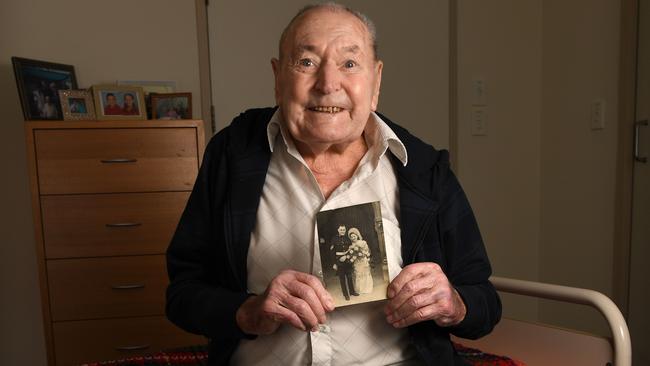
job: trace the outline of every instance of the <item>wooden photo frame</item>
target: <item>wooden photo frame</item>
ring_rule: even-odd
[[[170,93],[152,94],[150,95],[152,108],[152,119],[165,119],[169,120],[176,119],[192,119],[192,95],[189,93]]]
[[[141,87],[133,86],[105,85],[94,85],[92,88],[96,111],[97,120],[147,120],[146,107],[143,91]]]
[[[87,90],[59,90],[59,97],[64,120],[93,120],[96,119],[92,94]]]
[[[63,90],[78,89],[74,67],[70,65],[61,64],[50,62],[16,57],[12,57],[12,62],[23,112],[25,120],[62,120],[63,116],[58,91]]]

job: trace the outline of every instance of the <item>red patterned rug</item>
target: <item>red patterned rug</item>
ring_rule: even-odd
[[[207,365],[207,346],[197,346],[154,353],[142,356],[135,356],[121,359],[83,364],[82,366],[203,366]],[[469,348],[454,342],[454,346],[459,355],[463,357],[471,366],[525,366],[523,362],[516,361],[504,356],[500,356],[483,352],[477,349]]]

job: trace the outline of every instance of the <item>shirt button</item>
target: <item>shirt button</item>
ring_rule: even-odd
[[[326,334],[330,332],[331,330],[330,326],[325,324],[319,324],[318,329],[319,327],[319,332],[326,333]]]

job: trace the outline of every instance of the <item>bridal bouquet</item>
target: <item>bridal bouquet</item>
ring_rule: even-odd
[[[351,264],[355,263],[358,259],[363,258],[369,258],[370,256],[369,251],[357,245],[352,244],[346,252],[346,254],[339,259],[343,262],[344,261]]]

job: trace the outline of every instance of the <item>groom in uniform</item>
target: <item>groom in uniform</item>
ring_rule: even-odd
[[[346,253],[351,243],[350,239],[346,236],[347,229],[345,225],[339,225],[337,230],[339,234],[332,238],[330,242],[331,244],[330,249],[334,255],[333,256],[333,261],[334,263],[333,268],[336,270],[340,280],[341,289],[346,300],[350,300],[350,293],[354,296],[358,296],[358,293],[354,292],[353,279],[353,265],[347,260]]]

